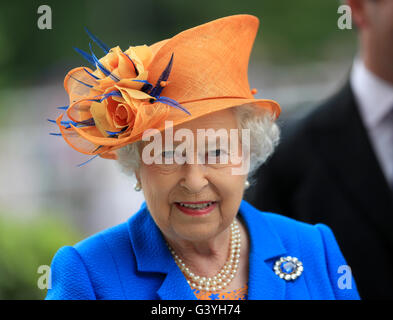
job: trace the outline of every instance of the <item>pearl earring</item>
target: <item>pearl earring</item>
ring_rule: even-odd
[[[250,184],[248,180],[246,180],[245,183],[245,189],[249,188],[250,186]]]
[[[138,192],[142,190],[142,187],[139,181],[134,185],[134,190]]]

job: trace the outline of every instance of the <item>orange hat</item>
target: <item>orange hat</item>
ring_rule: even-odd
[[[118,46],[110,49],[87,30],[88,34],[107,54],[98,60],[91,49],[90,55],[79,49],[75,49],[96,67],[95,71],[85,67],[74,68],[65,76],[64,85],[70,99],[70,106],[60,108],[65,109],[70,121],[62,121],[63,114],[57,118],[56,122],[65,141],[73,148],[82,153],[116,160],[116,154],[112,151],[141,139],[144,131],[150,128],[164,130],[164,120],[172,120],[174,126],[213,112],[240,105],[249,104],[270,111],[276,118],[280,113],[280,105],[272,100],[254,99],[255,90],[251,90],[248,81],[248,61],[259,24],[258,18],[250,15],[235,15],[215,20],[182,32],[171,38],[151,45],[131,47],[123,52]]]

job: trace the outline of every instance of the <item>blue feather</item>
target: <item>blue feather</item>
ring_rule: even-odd
[[[101,79],[88,71],[88,70],[84,68],[82,69],[92,77],[97,80],[101,80]]]
[[[156,97],[160,96],[161,93],[164,87],[161,86],[161,82],[163,81],[167,81],[167,80],[169,77],[171,70],[172,67],[174,54],[172,52],[171,58],[168,64],[160,76],[157,82],[156,81],[156,85],[152,90],[150,94],[151,96]]]
[[[91,50],[91,55],[97,67],[107,76],[111,77],[113,80],[117,82],[121,80],[119,79],[103,66],[95,55],[93,51],[90,43],[89,42],[90,52]]]
[[[146,80],[142,80],[134,79],[131,81],[139,82],[147,84],[148,84],[152,85]]]
[[[61,125],[65,126],[66,130],[67,129],[71,128],[70,123],[71,123],[76,126],[76,122],[70,121],[60,121]],[[56,124],[56,121],[51,119],[47,119],[48,121]]]
[[[122,96],[120,92],[121,91],[115,91],[117,90],[110,92],[106,94],[103,94],[104,97],[99,101],[101,102],[111,96],[117,96],[121,97]]]
[[[98,154],[94,156],[88,160],[76,166],[80,167],[86,164],[98,156],[100,155]],[[103,147],[103,145],[99,145],[96,149],[91,152],[96,152],[98,150]]]
[[[127,54],[123,53],[131,62],[132,63],[137,76],[139,75],[139,72],[134,62],[133,61]]]
[[[93,85],[90,85],[82,81],[77,79],[71,75],[70,76],[71,78],[88,87],[93,88]]]
[[[77,125],[80,126],[95,126],[95,123],[94,118],[90,118],[82,121],[77,122]]]
[[[62,136],[62,134],[60,133],[51,133],[53,132],[49,133],[51,135],[58,136]]]
[[[78,53],[86,60],[91,64],[94,66],[96,66],[95,62],[94,61],[94,60],[91,55],[90,55],[84,51],[78,48],[74,47],[73,47],[76,52]]]
[[[48,119],[47,118],[48,121],[56,124],[56,120]]]
[[[88,160],[76,166],[79,167],[80,167],[86,164],[95,158],[99,156],[98,154],[94,156]]]
[[[153,85],[147,81],[145,80],[131,80],[134,81],[144,83],[144,84],[141,89],[141,91],[146,92],[144,93],[149,93],[149,92],[153,87]]]
[[[103,145],[99,145],[96,149],[91,152],[95,152],[102,147],[103,147]]]
[[[153,87],[154,86],[149,83],[145,83],[141,89],[141,91],[145,92],[145,93],[149,94],[149,93],[152,89]]]
[[[86,28],[84,28],[86,32],[93,41],[103,50],[106,55],[109,51],[110,50],[106,44],[105,44],[95,36],[85,27]]]
[[[116,135],[121,132],[117,132],[107,131],[107,130],[105,131],[109,134],[107,135]]]
[[[66,120],[60,121],[61,125],[65,126],[67,130],[68,129],[71,128],[71,124],[78,127],[93,126],[95,125],[94,119],[93,118],[89,118],[89,119],[77,122],[69,120]],[[47,119],[49,122],[56,123],[56,121],[51,119]]]
[[[69,108],[69,105],[61,107],[57,107],[57,109],[66,110]]]
[[[116,132],[108,131],[106,129],[106,132],[110,135],[116,135],[125,131],[128,127],[128,126],[125,127],[120,130],[121,131]]]
[[[170,98],[161,96],[162,97],[157,98],[156,102],[157,101],[163,103],[176,108],[183,111],[189,115],[191,115],[191,113],[183,106],[176,101]]]

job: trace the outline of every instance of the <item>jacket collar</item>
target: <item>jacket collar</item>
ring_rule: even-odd
[[[187,299],[191,300],[196,298],[189,286],[184,276],[176,264],[170,253],[160,230],[156,225],[149,212],[145,203],[144,203],[137,214],[130,218],[128,222],[129,233],[137,264],[138,271],[143,272],[155,272],[167,275],[157,293],[161,299],[166,300]],[[285,254],[285,250],[278,235],[272,226],[269,224],[264,215],[246,202],[242,200],[239,210],[240,217],[243,219],[248,230],[250,241],[249,264],[249,284],[248,295],[249,299],[282,299],[285,295],[285,281],[276,276],[272,269],[272,259],[279,257]]]

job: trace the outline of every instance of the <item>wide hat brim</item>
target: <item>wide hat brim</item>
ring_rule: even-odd
[[[184,103],[181,104],[192,114],[187,116],[183,111],[177,110],[171,110],[170,115],[158,126],[153,127],[161,132],[168,128],[168,123],[174,127],[178,126],[207,115],[220,111],[231,108],[239,107],[247,105],[255,108],[255,115],[268,113],[272,115],[273,119],[278,117],[281,111],[280,105],[276,101],[267,99],[255,99],[233,98],[219,98],[215,99],[209,99]],[[100,154],[101,157],[108,159],[117,159],[117,155],[114,151],[131,143],[133,143],[141,140],[143,133],[132,137],[127,141],[109,149],[107,152]],[[165,122],[167,122],[167,126],[165,126]]]

